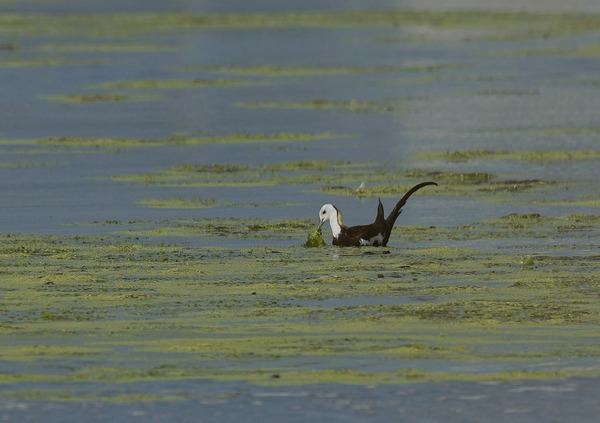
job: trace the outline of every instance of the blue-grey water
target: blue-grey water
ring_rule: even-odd
[[[547,382],[473,383],[446,382],[433,384],[425,383],[373,387],[329,385],[275,389],[253,387],[242,383],[179,382],[175,385],[168,382],[137,386],[138,392],[154,392],[159,389],[163,391],[189,395],[189,401],[128,402],[122,403],[94,401],[84,401],[73,403],[49,402],[32,402],[0,398],[0,414],[5,422],[62,422],[66,421],[113,422],[149,421],[154,422],[231,422],[286,421],[297,423],[310,421],[363,422],[475,423],[531,422],[562,423],[567,418],[575,422],[596,422],[600,407],[597,400],[598,382],[593,379],[572,379]],[[86,391],[88,387],[82,385],[81,390]]]
[[[524,50],[567,50],[600,45],[600,32],[551,37],[492,39],[465,36],[461,31],[433,32],[425,28],[359,27],[193,29],[137,34],[126,42],[161,47],[147,51],[62,51],[51,46],[91,42],[68,34],[50,35],[0,29],[0,233],[81,234],[114,230],[92,222],[218,217],[314,218],[320,205],[332,198],[301,186],[243,188],[164,188],[111,181],[111,175],[149,173],[180,164],[240,163],[257,164],[296,160],[385,161],[403,169],[412,169],[414,153],[430,151],[487,150],[598,150],[598,131],[581,130],[598,128],[600,55],[527,55]],[[115,403],[96,401],[69,403],[17,400],[0,396],[0,421],[232,421],[285,420],[464,422],[596,421],[600,409],[597,399],[599,380],[585,379],[489,384],[455,382],[376,387],[334,386],[300,387],[278,392],[250,385],[195,382],[141,385],[134,390],[189,393],[189,401]],[[441,4],[434,1],[222,1],[30,1],[0,1],[0,14],[61,15],[88,13],[149,12],[217,13],[319,11],[407,8],[466,8],[545,11],[565,10],[600,13],[597,1],[544,1],[454,0]],[[224,75],[220,77],[255,80],[253,85],[159,90],[159,99],[147,101],[71,103],[50,100],[54,96],[103,92],[102,84],[119,81],[215,78],[210,66],[265,66],[339,67],[380,67],[388,71],[276,78],[268,83],[256,76]],[[516,212],[555,215],[597,212],[597,206],[488,203],[464,198],[424,196],[413,209],[411,205],[401,217],[406,224],[455,226]],[[268,133],[278,132],[352,134],[344,137],[302,143],[175,146],[88,149],[40,144],[31,140],[59,137],[155,139],[177,135]],[[547,164],[435,163],[436,168],[454,172],[484,171],[517,178],[562,181],[587,181],[597,199],[598,161]],[[408,105],[406,113],[359,113],[330,110],[242,107],[243,103],[300,101],[313,99],[392,101]],[[251,202],[265,205],[258,207],[191,209],[153,209],[135,204],[139,199],[172,198],[213,198],[225,204]],[[373,202],[336,196],[335,200],[350,224],[372,219]],[[34,65],[36,60],[64,60],[63,64]],[[118,37],[105,36],[104,43],[119,43]],[[543,137],[534,131],[558,130]],[[202,246],[206,240],[185,240]],[[241,239],[239,245],[255,242]]]
[[[6,43],[15,43],[19,48],[0,50],[0,76],[3,82],[0,121],[0,139],[5,140],[63,137],[153,139],[178,135],[290,132],[351,134],[351,138],[324,140],[277,148],[269,145],[215,145],[112,150],[103,148],[92,154],[85,150],[1,143],[0,189],[3,195],[0,211],[2,232],[65,233],[97,231],[101,228],[69,225],[94,221],[249,215],[271,218],[312,218],[320,205],[332,198],[297,187],[254,188],[251,195],[256,203],[290,203],[290,207],[224,208],[191,211],[152,209],[134,205],[137,200],[170,196],[214,198],[225,203],[244,202],[245,189],[167,189],[119,183],[106,179],[110,175],[154,172],[173,165],[215,163],[264,163],[295,160],[384,161],[405,169],[414,167],[413,154],[420,151],[597,149],[597,134],[535,136],[527,131],[554,128],[593,128],[597,119],[597,56],[536,55],[517,54],[530,49],[571,49],[600,42],[600,34],[592,32],[576,36],[509,40],[471,38],[458,34],[422,34],[419,28],[354,28],[199,29],[137,34],[124,43],[155,45],[166,50],[139,52],[52,51],[52,45],[99,42],[65,36],[50,38],[34,34],[5,35]],[[73,103],[48,100],[53,96],[104,93],[100,85],[117,81],[216,78],[206,69],[211,66],[363,66],[396,68],[400,70],[335,76],[280,77],[265,83],[264,78],[234,75],[230,78],[257,80],[249,86],[159,90],[159,101],[141,101]],[[162,2],[110,2],[103,6],[90,2],[30,2],[20,5],[11,1],[1,6],[7,11],[62,13],[133,11],[202,13],[250,11],[246,2],[174,2],[168,7]],[[453,198],[421,199],[420,213],[404,213],[404,224],[449,225],[468,223],[503,213],[531,211],[531,207],[477,202]],[[542,164],[489,169],[478,163],[444,164],[446,171],[486,171],[515,178],[563,180],[596,178],[595,161],[571,163]],[[365,100],[406,102],[407,113],[359,113],[305,109],[239,107],[243,103],[316,99],[335,101]],[[308,2],[300,6],[258,1],[253,11],[324,10],[418,7],[410,2],[321,2]],[[350,224],[372,218],[374,203],[350,198],[335,198]],[[595,211],[539,206],[546,215]],[[27,60],[61,59],[68,62],[64,65],[26,66]],[[436,72],[402,70],[423,65],[443,66]],[[501,7],[494,2],[465,2],[465,6]],[[544,10],[543,2],[531,2],[531,9]],[[431,213],[440,207],[448,212],[441,216]],[[582,2],[578,7],[593,10],[595,6]],[[102,43],[120,42],[109,36]],[[468,215],[461,211],[460,203],[469,209]]]

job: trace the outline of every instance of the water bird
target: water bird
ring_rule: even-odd
[[[332,204],[327,204],[323,205],[319,212],[319,217],[320,221],[319,228],[329,220],[333,237],[332,245],[341,246],[386,246],[395,222],[401,212],[409,197],[417,191],[422,188],[429,185],[437,185],[437,183],[430,181],[426,181],[418,184],[411,188],[398,202],[390,213],[386,219],[383,204],[379,201],[376,218],[373,224],[346,227],[342,221],[342,214],[340,210]]]

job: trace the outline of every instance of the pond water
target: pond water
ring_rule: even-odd
[[[0,231],[4,238],[0,290],[13,299],[0,308],[0,337],[8,352],[0,356],[1,383],[0,414],[8,421],[59,421],[66,415],[96,413],[97,420],[128,421],[136,417],[190,421],[196,416],[232,421],[248,415],[276,420],[296,409],[316,419],[385,421],[390,412],[415,421],[462,421],[594,420],[599,410],[594,400],[600,370],[593,326],[600,314],[590,298],[598,300],[599,190],[600,7],[593,1],[566,2],[453,0],[442,7],[435,1],[305,1],[295,4],[273,1],[14,1],[0,1]],[[149,322],[177,309],[170,299],[179,295],[164,287],[140,288],[128,295],[166,295],[149,308],[119,304],[102,314],[96,304],[84,313],[71,304],[69,317],[58,317],[52,302],[22,305],[32,289],[62,289],[65,278],[84,298],[100,277],[110,293],[122,281],[154,280],[191,285],[199,273],[216,278],[212,265],[231,263],[231,281],[235,285],[247,268],[256,292],[243,291],[278,309],[307,310],[306,315],[281,317],[281,321],[317,323],[342,316],[371,320],[411,306],[421,319],[437,319],[424,313],[466,300],[458,289],[486,292],[472,301],[495,302],[491,290],[533,284],[532,280],[512,280],[509,271],[521,255],[534,255],[536,268],[548,272],[544,292],[524,294],[529,308],[557,295],[549,289],[578,286],[568,313],[550,315],[547,330],[580,329],[584,335],[572,338],[582,352],[538,351],[544,359],[559,354],[549,367],[558,374],[543,381],[475,382],[463,378],[405,383],[310,380],[306,386],[264,389],[249,376],[238,383],[170,375],[125,386],[94,376],[50,382],[44,377],[123,363],[152,368],[163,361],[143,352],[141,362],[129,361],[116,344],[106,347],[117,355],[94,355],[89,362],[75,354],[18,361],[17,345],[89,346],[80,333],[93,329],[108,343],[108,319],[143,319],[146,326],[131,339],[159,341],[164,327],[152,330]],[[397,223],[400,227],[391,241],[391,258],[325,250],[322,254],[338,267],[330,274],[319,256],[301,248],[322,203],[335,202],[349,225],[371,222],[380,196],[388,211],[407,188],[423,180],[438,181],[412,197]],[[409,367],[437,371],[445,367],[460,374],[458,358],[368,360],[339,355],[349,367],[367,372]],[[510,359],[485,356],[465,372],[539,370],[534,359],[521,366]],[[126,267],[140,256],[161,260],[206,261],[206,268],[164,269]],[[286,295],[275,284],[288,273],[326,286]],[[335,356],[314,365],[309,353],[286,361],[288,368],[313,371],[336,367]],[[209,305],[201,295],[192,300],[206,309],[235,300],[255,310],[240,294],[220,291]],[[514,313],[466,308],[462,313],[513,324]],[[40,318],[59,324],[81,323],[82,312],[90,319],[91,329],[38,327]],[[357,288],[343,277],[375,261],[368,273],[355,273],[373,286]],[[253,367],[243,351],[226,357],[227,366]],[[97,262],[105,259],[119,271],[95,275]],[[383,287],[406,278],[428,286]],[[55,402],[54,389],[82,402]],[[480,269],[481,262],[503,269],[497,277]],[[218,314],[218,325],[246,320]],[[21,299],[10,293],[19,292],[18,278],[27,286]],[[541,326],[548,324],[536,314],[522,311]],[[589,378],[559,372],[589,370]],[[174,334],[185,334],[181,321],[173,326]],[[549,410],[541,406],[559,402],[566,407]],[[46,375],[29,381],[14,374]],[[268,270],[252,267],[252,260],[265,264]],[[506,290],[511,305],[520,297]],[[444,307],[447,316],[465,318]],[[577,283],[567,284],[569,270]],[[229,284],[224,275],[215,286]],[[98,248],[88,252],[87,239]],[[429,259],[440,271],[423,264]],[[191,297],[180,303],[192,308]]]
[[[241,163],[254,165],[277,162],[306,160],[376,162],[401,172],[411,168],[451,172],[484,171],[505,179],[579,180],[589,184],[597,163],[593,160],[521,163],[482,160],[442,163],[414,158],[415,152],[449,152],[465,150],[596,150],[597,60],[593,48],[599,37],[595,31],[563,35],[559,27],[555,36],[521,35],[520,23],[501,16],[492,28],[457,23],[430,27],[411,22],[390,27],[378,17],[359,18],[356,25],[336,22],[335,16],[315,16],[328,22],[316,26],[291,16],[288,22],[268,22],[263,26],[238,22],[181,28],[177,13],[214,12],[192,3],[174,6],[172,21],[153,31],[152,23],[127,15],[132,22],[99,18],[87,28],[71,23],[30,21],[22,27],[4,29],[5,46],[0,64],[5,85],[0,130],[3,157],[0,167],[3,201],[0,210],[4,232],[64,233],[83,232],[87,229],[63,226],[76,222],[162,218],[189,216],[261,216],[269,218],[313,218],[320,205],[332,198],[301,186],[252,186],[252,202],[243,197],[247,190],[215,188],[178,189],[122,184],[110,180],[111,175],[151,173],[182,164]],[[421,198],[419,211],[403,215],[404,223],[449,225],[468,223],[490,216],[532,210],[531,206],[466,202],[462,209],[454,197]],[[214,144],[195,146],[169,145],[169,136],[273,134],[328,134],[311,142]],[[286,207],[219,208],[187,211],[138,207],[135,201],[168,196],[212,198],[223,203],[282,204]],[[350,223],[373,219],[374,202],[345,197],[334,199]],[[93,148],[72,139],[163,140],[153,147],[138,148],[116,144],[111,148]],[[133,1],[117,8],[158,14],[164,6],[151,3],[143,8]],[[96,7],[58,3],[52,9],[75,13]],[[538,207],[534,210],[552,214],[570,212],[567,207]],[[358,187],[364,181],[358,176],[339,184]],[[281,8],[264,1],[258,11]],[[45,8],[32,1],[27,12]],[[66,142],[47,144],[47,139],[67,138]],[[227,11],[245,10],[234,1]],[[394,7],[396,2],[380,2],[383,9]],[[359,1],[349,9],[365,9]],[[9,1],[7,10],[20,9]],[[194,80],[209,82],[194,87]],[[573,211],[595,211],[579,207]]]

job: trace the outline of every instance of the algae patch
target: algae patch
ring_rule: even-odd
[[[515,160],[544,163],[549,162],[571,161],[592,160],[600,158],[600,152],[593,150],[582,151],[580,150],[522,151],[473,150],[467,150],[463,151],[441,152],[432,151],[417,153],[416,158],[423,160],[444,160],[450,162],[462,162],[478,160]],[[550,130],[536,130],[535,133],[545,134],[550,134]],[[581,132],[587,132],[590,130],[582,129]],[[556,130],[551,132],[556,133]]]
[[[93,94],[70,94],[44,97],[49,101],[69,103],[86,103],[109,102],[130,102],[151,101],[158,100],[159,97],[152,95],[140,95],[122,94],[100,93]]]
[[[262,384],[358,383],[362,384],[452,380],[504,381],[600,374],[597,326],[600,322],[597,240],[600,222],[595,215],[544,216],[539,214],[513,214],[460,227],[405,227],[390,240],[402,248],[303,248],[307,232],[317,232],[311,220],[225,219],[121,223],[132,228],[113,235],[79,237],[0,235],[0,267],[3,278],[0,312],[0,360],[6,368],[23,370],[0,377],[5,393],[20,395],[20,383],[122,382],[197,379],[242,380]],[[287,240],[287,246],[242,248],[210,247],[212,237]],[[179,234],[204,239],[200,246],[165,242],[165,237]],[[583,370],[578,373],[571,364],[580,362]],[[478,248],[456,246],[463,241]],[[550,363],[542,372],[538,363]],[[71,392],[64,399],[79,398]],[[40,391],[40,399],[52,394]]]
[[[326,244],[322,236],[322,234],[321,227],[319,226],[309,233],[305,244],[303,244],[304,247],[309,248],[322,247],[326,245]]]
[[[215,87],[235,87],[246,86],[251,84],[255,84],[255,82],[239,80],[211,79],[182,79],[160,80],[119,81],[113,82],[108,82],[102,85],[102,88],[109,89],[143,89],[147,90],[176,89],[192,88]]]
[[[151,222],[136,222],[125,225],[130,227],[123,230],[123,233],[134,236],[155,237],[189,237],[243,239],[298,239],[305,234],[306,230],[312,228],[314,224],[307,220],[281,220],[275,221],[263,219],[234,219],[223,219],[214,218],[210,219],[180,219],[171,221]]]
[[[193,136],[174,136],[162,138],[95,138],[73,137],[59,137],[32,139],[0,140],[0,145],[35,145],[69,147],[84,147],[96,149],[101,148],[132,148],[166,146],[197,146],[211,144],[266,143],[289,142],[305,142],[326,139],[345,138],[347,135],[330,132],[303,133],[289,132],[259,133],[248,133],[242,132],[230,134],[212,134]]]
[[[8,37],[37,35],[42,36],[93,36],[98,38],[136,36],[157,32],[170,33],[180,31],[182,27],[188,30],[291,28],[340,28],[349,27],[358,28],[389,27],[398,28],[425,27],[439,30],[462,29],[475,29],[483,31],[479,36],[483,38],[506,39],[519,39],[544,38],[598,31],[600,27],[597,15],[565,12],[561,13],[535,13],[504,11],[464,10],[444,11],[408,9],[373,10],[330,12],[248,13],[199,14],[155,13],[73,14],[66,15],[22,14],[13,13],[3,14],[0,18],[1,33]]]
[[[400,197],[416,183],[425,180],[433,180],[439,184],[439,189],[428,191],[423,195],[436,195],[474,197],[489,202],[496,202],[579,205],[594,207],[598,202],[587,186],[576,186],[574,182],[545,179],[528,179],[512,178],[482,171],[458,172],[429,169],[406,169],[394,164],[369,162],[298,161],[261,165],[253,165],[237,163],[193,164],[178,165],[147,174],[112,175],[113,180],[153,186],[178,187],[264,187],[280,185],[305,185],[314,190],[331,195],[353,196],[358,198],[379,197]],[[571,198],[576,189],[580,190],[581,198],[565,200],[559,197],[568,191]],[[460,160],[468,160],[474,156],[481,157],[479,153],[465,153]]]
[[[174,47],[166,44],[157,44],[125,43],[60,43],[54,42],[45,44],[38,48],[43,51],[66,53],[121,53],[125,54],[138,53],[145,53],[166,52],[176,50]]]
[[[356,99],[341,101],[337,101],[322,99],[314,99],[314,100],[279,102],[251,102],[241,103],[238,105],[242,107],[261,108],[269,108],[310,109],[340,111],[356,113],[400,113],[408,111],[409,107],[403,102],[394,99],[374,100],[362,100]]]
[[[141,200],[135,203],[144,206],[154,208],[211,208],[217,206],[217,201],[213,199],[203,198],[187,199],[175,198],[170,199],[149,199]]]
[[[419,64],[400,66],[286,66],[272,65],[250,66],[188,66],[183,70],[190,71],[204,71],[222,74],[233,74],[266,76],[291,77],[316,76],[338,76],[362,74],[382,74],[404,72],[431,72],[439,70],[456,69],[457,65],[433,63],[434,64]]]
[[[198,165],[190,164],[171,167],[154,173],[138,175],[114,175],[113,179],[122,181],[162,186],[268,186],[280,184],[310,184],[344,180],[344,177],[359,178],[367,173],[374,165],[370,163],[336,162],[329,161],[293,161],[262,165],[252,165],[233,163],[207,164]],[[371,176],[380,179],[385,176],[380,174]]]
[[[96,66],[104,63],[99,60],[71,59],[48,57],[46,58],[18,58],[0,59],[0,68],[31,68],[62,67]]]

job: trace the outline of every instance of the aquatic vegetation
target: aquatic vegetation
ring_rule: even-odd
[[[17,168],[38,167],[42,167],[51,166],[54,164],[49,162],[27,161],[10,162],[4,161],[0,161],[0,168]]]
[[[48,58],[16,58],[0,59],[0,68],[17,68],[62,67],[96,66],[103,63],[101,60],[70,59],[62,58],[46,57]]]
[[[461,162],[473,160],[518,160],[536,162],[553,162],[583,160],[591,160],[600,158],[600,151],[592,150],[580,151],[580,150],[518,151],[476,150],[465,150],[463,151],[441,152],[437,151],[421,152],[416,154],[416,157],[422,160],[443,160],[451,162]],[[589,134],[597,132],[593,129],[586,128],[576,129],[565,129],[552,129],[528,130],[527,132],[533,134],[546,135],[557,134]],[[516,131],[518,130],[507,130],[505,131]]]
[[[231,66],[199,66],[187,67],[183,70],[190,71],[205,71],[222,74],[237,74],[246,75],[296,77],[299,76],[330,75],[335,76],[368,73],[385,73],[401,71],[403,67],[385,66],[335,66],[331,67],[321,66],[278,66],[272,65],[250,66]]]
[[[262,165],[233,164],[183,165],[171,167],[151,174],[135,175],[113,175],[113,179],[121,181],[140,183],[148,185],[173,186],[269,186],[279,184],[300,184],[321,183],[329,181],[342,181],[346,178],[351,178],[355,181],[368,174],[368,170],[375,167],[373,163],[359,162],[303,161],[293,161]],[[391,173],[371,175],[371,179],[381,180]]]
[[[573,48],[542,48],[534,49],[530,48],[521,50],[504,51],[497,54],[508,57],[521,57],[536,56],[556,56],[579,57],[595,57],[600,56],[600,45],[596,44],[588,44]]]
[[[83,103],[106,102],[120,102],[143,101],[151,101],[158,100],[159,97],[152,95],[139,95],[123,94],[98,93],[94,94],[72,94],[56,96],[49,96],[44,98],[50,101],[53,101],[71,103]]]
[[[0,50],[7,51],[15,51],[19,50],[20,46],[16,43],[8,42],[2,42],[4,43],[0,43]]]
[[[326,244],[322,236],[322,234],[321,227],[317,227],[312,231],[308,234],[307,240],[304,246],[308,248],[321,247],[325,246]]]
[[[197,79],[180,79],[158,80],[117,81],[104,83],[101,87],[107,89],[144,89],[148,90],[161,89],[177,89],[192,88],[213,87],[217,86],[222,87],[233,87],[246,86],[251,84],[255,84],[255,82],[240,80],[208,79]]]
[[[384,113],[405,112],[410,109],[402,102],[397,100],[389,99],[377,101],[365,100],[355,100],[337,101],[321,99],[314,100],[279,102],[251,102],[241,103],[238,105],[242,107],[261,108],[278,108],[301,109],[317,109],[322,110],[345,111],[356,113],[367,113],[371,112],[378,113]]]
[[[473,91],[475,95],[498,96],[522,96],[539,95],[540,93],[539,89],[505,89],[507,88],[501,89],[486,89],[482,89]]]
[[[162,44],[121,43],[58,43],[54,42],[45,44],[39,47],[40,50],[45,51],[66,53],[64,52],[73,53],[149,53],[171,51],[176,50],[173,46]]]
[[[159,222],[115,222],[119,225],[132,227],[122,232],[128,235],[140,236],[189,237],[243,239],[279,239],[283,233],[286,238],[301,239],[305,234],[306,230],[314,228],[314,221],[306,220],[292,220],[270,221],[263,219],[235,219],[183,219]]]
[[[400,183],[402,184],[386,185],[359,186],[358,188],[337,185],[335,186],[323,186],[320,191],[329,195],[339,195],[350,196],[360,198],[387,197],[402,197],[415,183]]]
[[[195,198],[191,199],[181,198],[171,198],[167,199],[149,199],[141,200],[135,203],[144,206],[154,208],[210,208],[214,207],[218,204],[216,200],[207,198]]]
[[[596,214],[549,217],[538,214],[513,214],[463,227],[403,227],[391,242],[403,248],[302,248],[308,230],[316,232],[311,220],[225,219],[104,223],[120,227],[120,235],[64,237],[11,234],[0,236],[0,268],[3,275],[0,331],[11,341],[0,348],[0,359],[22,372],[0,375],[4,395],[11,395],[10,384],[16,385],[15,395],[25,394],[19,382],[124,382],[189,379],[243,380],[263,384],[357,383],[362,384],[452,380],[504,381],[600,374],[600,367],[588,366],[580,372],[554,358],[585,357],[596,360],[599,356],[597,326],[600,322],[600,306],[597,300],[599,262],[593,246],[600,228]],[[264,238],[286,240],[288,246],[243,248],[209,247],[211,239]],[[497,240],[506,239],[511,247],[470,248],[455,246],[461,240]],[[164,242],[175,235],[207,239],[203,247]],[[554,241],[543,253],[535,252],[540,241],[552,236]],[[537,366],[541,359],[554,364],[541,371]],[[353,369],[350,363],[368,358],[364,365]],[[48,373],[47,367],[61,362],[61,368]],[[63,399],[78,398],[73,391]],[[51,398],[42,391],[40,398]]]
[[[311,12],[220,14],[132,13],[59,15],[55,14],[3,14],[0,18],[0,32],[6,36],[43,35],[49,36],[66,35],[86,35],[100,38],[139,35],[150,32],[172,32],[184,28],[190,30],[275,28],[412,27],[434,28],[439,30],[460,29],[476,29],[482,31],[479,37],[502,39],[544,38],[596,31],[600,29],[598,15],[568,12],[540,13],[516,11],[455,10],[449,11],[396,9],[398,10],[373,10],[330,12]]]
[[[270,65],[248,66],[236,66],[232,65],[224,66],[188,66],[183,69],[186,71],[202,71],[220,74],[228,74],[249,75],[269,77],[273,76],[282,77],[327,76],[336,76],[368,74],[411,73],[429,73],[437,71],[461,69],[461,66],[453,64],[436,63],[422,64],[416,64],[393,66],[386,65],[378,66],[292,66]]]
[[[533,269],[535,265],[535,261],[534,260],[531,256],[527,255],[529,256],[524,256],[521,260],[521,268],[524,269]]]
[[[545,188],[557,185],[555,181],[535,180],[497,180],[497,176],[480,172],[470,173],[462,173],[435,171],[410,170],[403,173],[405,177],[415,181],[426,179],[437,181],[440,185],[440,189],[430,195],[477,196],[484,201],[503,202],[519,202],[511,195],[515,193],[540,191]],[[410,184],[402,183],[393,183],[389,181],[390,185],[370,185],[357,189],[352,187],[339,185],[322,187],[321,191],[328,194],[354,196],[359,198],[372,197],[394,197],[401,196],[410,188]],[[529,198],[522,201],[535,201]]]
[[[332,195],[341,195],[361,198],[376,197],[395,197],[403,195],[412,185],[423,180],[432,180],[440,184],[440,189],[422,195],[445,195],[478,197],[485,201],[500,202],[539,201],[540,203],[557,204],[562,201],[552,198],[543,198],[551,188],[556,188],[558,182],[553,180],[500,178],[496,175],[486,172],[451,172],[436,170],[410,169],[401,169],[385,163],[314,161],[302,161],[298,162],[284,162],[265,165],[228,164],[194,165],[190,164],[171,167],[153,173],[122,175],[112,175],[113,180],[152,186],[193,187],[237,187],[291,185],[307,185],[318,191]],[[468,160],[472,157],[487,157],[488,152],[462,152],[456,154],[426,153],[435,157],[449,157],[449,161]],[[574,160],[581,156],[574,154],[539,155],[526,153],[518,156],[528,160],[565,159]],[[577,204],[594,206],[598,200],[592,198],[579,199]],[[514,195],[519,193],[538,194],[538,197],[515,198]],[[567,182],[561,182],[561,186],[568,186]],[[495,153],[489,153],[490,157],[496,157]]]
[[[152,168],[126,167],[139,151],[131,151],[99,184],[130,183],[142,208],[195,209],[289,205],[283,202],[228,203],[211,190],[206,194],[184,187],[289,187],[293,190],[362,197],[400,196],[417,181],[434,179],[441,187],[419,195],[447,197],[440,200],[509,202],[519,212],[457,226],[401,226],[386,248],[340,249],[328,245],[313,219],[217,218],[175,219],[171,216],[221,215],[218,210],[152,210],[130,207],[149,219],[103,214],[73,229],[103,234],[75,236],[0,234],[0,380],[2,396],[46,400],[97,399],[103,395],[115,400],[173,400],[185,394],[132,392],[131,382],[199,380],[241,381],[272,386],[339,383],[372,384],[450,381],[507,381],[600,375],[598,248],[600,219],[589,207],[599,206],[597,184],[563,179],[553,174],[505,174],[491,161],[511,161],[510,166],[593,165],[600,153],[588,150],[542,151],[461,150],[425,152],[390,163],[284,159],[280,149],[302,150],[302,158],[320,157],[309,142],[335,139],[337,149],[349,135],[328,131],[336,121],[371,120],[364,128],[404,128],[400,113],[416,113],[421,101],[445,107],[430,87],[400,87],[426,91],[413,97],[394,97],[385,85],[454,81],[441,92],[474,94],[478,103],[546,95],[544,88],[530,90],[514,69],[439,63],[434,59],[407,57],[392,65],[322,65],[291,60],[299,65],[236,65],[234,55],[203,57],[197,60],[218,65],[187,66],[167,60],[173,48],[187,48],[190,32],[326,29],[381,48],[409,37],[420,42],[445,38],[500,40],[546,38],[600,31],[600,17],[595,14],[413,10],[231,14],[156,13],[0,14],[1,67],[122,66],[105,60],[109,56],[121,61],[155,54],[164,67],[102,81],[110,72],[83,72],[74,80],[97,85],[72,88],[46,100],[73,103],[55,107],[83,112],[76,120],[86,123],[94,109],[137,110],[157,104],[119,104],[170,98],[175,104],[185,89],[196,95],[242,91],[249,96],[222,99],[230,106],[289,109],[284,113],[319,115],[312,132],[294,132],[294,118],[269,131],[256,118],[262,111],[233,109],[243,126],[229,126],[226,118],[201,129],[218,133],[182,133],[162,137],[167,128],[142,128],[149,138],[132,138],[133,125],[119,138],[118,124],[104,138],[101,126],[87,134],[70,127],[64,133],[84,136],[51,137],[0,141],[13,159],[0,162],[1,169],[55,165],[46,158],[16,157],[34,151],[46,155],[64,152],[68,163],[99,151],[98,164],[114,158],[100,155],[132,149],[176,147],[166,161],[150,160]],[[303,100],[269,91],[277,84],[351,78],[365,80],[381,94],[344,98],[313,95]],[[579,137],[589,140],[600,134],[598,127],[560,127],[477,129],[468,136]],[[244,144],[249,151],[276,153],[281,162],[230,155],[232,162],[219,162],[203,155],[210,144]],[[581,210],[556,208],[550,213],[535,204],[586,206]],[[596,47],[573,49],[576,55],[593,57]],[[488,46],[512,43],[478,43],[477,55],[486,54]],[[99,387],[96,395],[76,389],[87,384]],[[233,210],[222,215],[256,213],[263,210]],[[504,204],[486,204],[487,209],[513,208]]]
[[[0,145],[36,145],[70,147],[93,147],[95,152],[98,147],[115,148],[131,148],[165,146],[191,146],[211,144],[261,143],[276,142],[303,142],[334,138],[343,138],[348,136],[341,134],[331,132],[307,133],[277,132],[275,133],[239,133],[219,135],[215,134],[198,136],[175,136],[163,138],[149,139],[121,138],[94,138],[72,137],[61,137],[33,139],[0,140]]]

